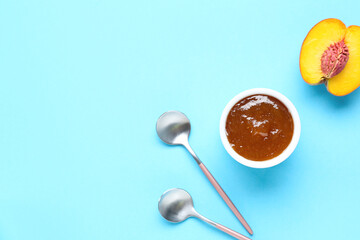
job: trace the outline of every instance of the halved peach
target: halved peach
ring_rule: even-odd
[[[303,79],[308,83],[312,85],[316,85],[321,83],[325,83],[329,92],[338,96],[342,96],[350,93],[360,86],[360,26],[349,26],[347,29],[343,22],[337,19],[326,19],[320,22],[313,27],[308,34],[305,39],[302,46],[300,56],[300,69]]]

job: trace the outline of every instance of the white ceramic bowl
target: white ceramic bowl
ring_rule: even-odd
[[[257,88],[253,89],[247,90],[237,95],[228,103],[223,111],[220,122],[220,136],[223,144],[226,150],[235,160],[244,165],[249,167],[256,168],[266,168],[274,166],[281,163],[289,157],[296,147],[298,143],[300,137],[301,127],[299,115],[295,107],[289,99],[280,93],[276,91],[270,89],[262,88]],[[271,159],[263,161],[255,161],[247,159],[238,154],[231,146],[228,140],[226,133],[226,123],[227,117],[230,111],[234,105],[242,99],[249,96],[256,94],[262,94],[271,96],[276,98],[282,102],[288,109],[293,119],[294,125],[294,130],[292,139],[290,143],[286,149],[279,155]]]

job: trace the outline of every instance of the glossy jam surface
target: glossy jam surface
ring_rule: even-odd
[[[279,155],[284,151],[291,141],[293,134],[294,123],[291,114],[285,105],[279,99],[266,95],[253,95],[245,98],[236,103],[230,111],[226,121],[226,133],[230,144],[235,151],[243,157],[255,161],[262,161],[271,159]]]

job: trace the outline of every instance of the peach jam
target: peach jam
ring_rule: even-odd
[[[292,117],[286,106],[278,99],[268,95],[256,94],[242,99],[234,105],[227,116],[226,125],[226,134],[230,144],[232,147],[238,154],[247,159],[257,161],[262,161],[271,159],[281,154],[287,147],[290,143],[293,135],[294,125]]]

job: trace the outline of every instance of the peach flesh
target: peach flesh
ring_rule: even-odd
[[[299,62],[301,74],[305,82],[311,85],[315,85],[325,83],[327,90],[332,94],[336,96],[344,96],[351,93],[360,86],[360,26],[352,25],[347,27],[340,19],[330,18],[321,21],[314,26],[309,32],[305,38],[301,48]]]

